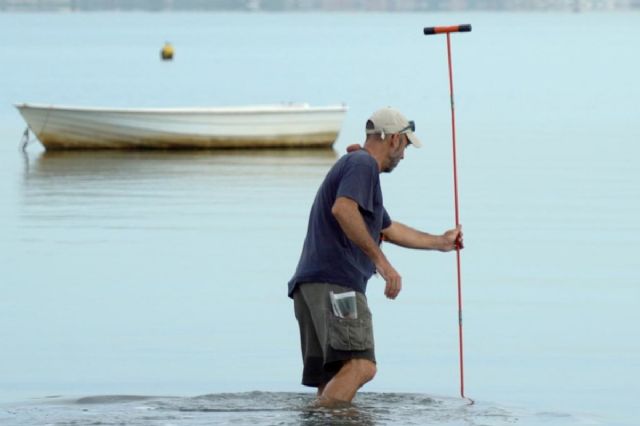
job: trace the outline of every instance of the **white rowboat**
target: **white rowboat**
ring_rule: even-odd
[[[318,107],[312,107],[306,104],[293,104],[239,107],[195,108],[174,108],[126,109],[26,104],[15,104],[30,128],[47,150],[74,149],[224,149],[247,148],[312,148],[331,147],[338,135],[347,109],[345,105]]]

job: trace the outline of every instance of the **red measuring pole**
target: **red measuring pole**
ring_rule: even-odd
[[[455,109],[452,65],[450,35],[453,32],[470,32],[472,28],[470,24],[465,25],[430,27],[424,28],[424,35],[446,34],[448,63],[451,112],[452,136],[453,160],[454,197],[455,215],[455,221],[456,227],[460,225],[459,214],[458,188],[457,169],[456,142]],[[459,243],[456,249],[457,269],[458,309],[459,341],[460,390],[461,397],[467,399],[464,390],[464,367],[463,334],[462,307],[462,292],[461,261],[460,250],[462,247]]]

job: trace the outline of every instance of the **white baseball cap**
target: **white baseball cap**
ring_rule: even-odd
[[[398,111],[390,107],[386,107],[375,111],[367,121],[366,134],[380,134],[384,137],[385,134],[406,134],[411,144],[417,148],[419,148],[423,145],[415,134],[415,123],[413,120],[409,120],[402,114]]]

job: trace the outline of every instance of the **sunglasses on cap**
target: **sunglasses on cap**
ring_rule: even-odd
[[[410,120],[408,126],[407,126],[399,131],[398,133],[405,133],[408,131],[415,132],[415,122],[412,120]]]

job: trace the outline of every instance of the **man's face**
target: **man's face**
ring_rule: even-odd
[[[387,156],[386,164],[382,171],[388,173],[392,171],[399,163],[404,157],[404,152],[406,148],[410,143],[406,134],[396,134],[391,136],[389,152]]]

